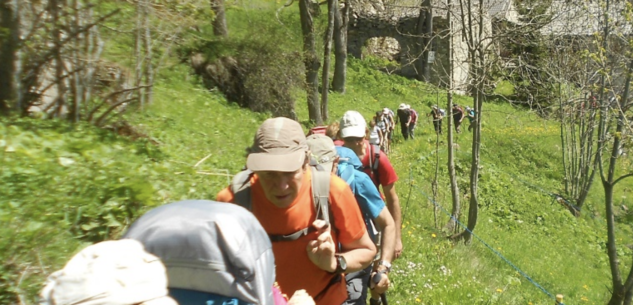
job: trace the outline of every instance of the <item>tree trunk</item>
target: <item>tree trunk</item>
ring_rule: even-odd
[[[145,55],[144,59],[145,63],[145,70],[144,74],[145,84],[147,86],[144,90],[145,96],[145,100],[149,106],[153,101],[153,89],[154,69],[152,59],[153,59],[152,42],[150,24],[150,13],[151,6],[149,0],[145,0],[144,11],[144,41]],[[144,105],[141,103],[141,110],[143,110]]]
[[[312,16],[310,10],[311,0],[300,0],[299,4],[303,39],[304,61],[306,72],[306,87],[309,116],[309,120],[318,125],[323,125],[322,117],[320,112],[318,86],[318,71],[320,65],[316,51],[314,28]]]
[[[430,53],[432,50],[433,22],[433,14],[431,2],[430,0],[425,0],[422,5],[418,19],[417,33],[420,37],[420,52],[421,56],[416,60],[417,75],[417,79],[421,81],[430,82],[430,67],[432,63],[429,60]]]
[[[633,289],[629,289],[626,294],[624,301],[624,305],[632,305],[633,297]],[[633,270],[630,271],[633,273]]]
[[[336,6],[337,0],[328,0],[328,24],[324,41],[324,61],[322,73],[322,84],[321,107],[321,116],[323,121],[326,122],[328,121],[328,101],[329,81],[329,77],[330,57],[332,46],[332,41],[334,22],[334,16],[335,10],[337,10]]]
[[[215,18],[212,23],[213,27],[213,32],[215,36],[222,37],[228,37],[228,30],[226,20],[225,11],[224,0],[211,0],[211,8],[215,14]]]
[[[82,96],[83,98],[83,87],[81,83],[80,72],[75,72],[70,78],[70,84],[73,97],[71,100],[71,106],[69,110],[69,119],[74,123],[78,123],[80,118],[80,107],[83,103]],[[82,50],[81,45],[81,39],[85,40],[86,34],[80,34],[77,39],[73,41],[73,48],[70,50],[71,56],[70,62],[73,68],[76,70],[83,66],[83,65],[79,52]],[[72,20],[70,23],[72,32],[76,32],[80,30],[81,20],[80,12],[81,10],[79,0],[72,0],[73,15]],[[85,58],[85,54],[81,54]]]
[[[15,67],[16,59],[16,52],[17,42],[16,40],[18,28],[17,7],[14,7],[10,1],[3,1],[0,5],[0,27],[8,31],[8,35],[4,36],[0,41],[0,115],[8,115],[16,96],[15,85],[14,81],[16,71]]]
[[[451,218],[445,227],[451,235],[457,228],[457,220],[459,219],[460,211],[460,207],[459,188],[457,184],[455,169],[453,139],[453,127],[452,129],[453,121],[453,94],[449,88],[447,95],[448,119],[447,138],[448,136],[448,169],[451,186],[452,204],[452,209]]]
[[[622,305],[633,286],[633,265],[624,284],[620,271],[615,232],[616,228],[615,217],[613,209],[613,196],[615,185],[624,178],[633,174],[629,174],[616,179],[615,174],[616,165],[625,128],[628,124],[625,112],[629,94],[631,78],[633,71],[633,60],[631,60],[628,68],[624,91],[619,102],[617,125],[612,141],[611,152],[608,163],[608,169],[606,177],[601,170],[601,175],[605,198],[605,207],[607,222],[607,249],[612,279],[612,295],[608,305]],[[601,121],[600,142],[608,141],[609,135],[606,126],[607,117],[611,112],[610,105],[603,104],[601,108]],[[602,150],[598,150],[598,158],[602,165]],[[599,144],[599,148],[603,145]]]
[[[485,77],[484,72],[485,56],[482,44],[478,41],[482,36],[483,26],[475,27],[473,21],[473,8],[470,0],[466,1],[466,8],[464,8],[464,3],[460,0],[462,29],[466,29],[464,38],[467,42],[469,47],[469,55],[468,60],[470,68],[470,77],[475,85],[473,86],[474,94],[474,109],[476,113],[476,123],[473,130],[471,170],[470,179],[470,197],[467,229],[452,238],[463,238],[465,243],[469,243],[472,237],[472,233],[476,226],[478,218],[478,178],[480,162],[481,130],[483,101],[485,96],[484,91]],[[483,25],[483,0],[479,0],[476,12],[478,16],[477,24]],[[475,33],[476,29],[479,33]]]
[[[49,0],[49,4],[53,29],[52,33],[54,53],[54,69],[55,67],[54,75],[55,79],[54,80],[56,86],[57,92],[54,102],[53,111],[53,116],[60,117],[64,111],[65,103],[65,96],[66,90],[64,73],[65,67],[64,59],[62,57],[62,35],[61,26],[59,18],[60,12],[60,5],[57,0]]]
[[[142,85],[143,75],[143,66],[144,62],[143,57],[144,56],[142,51],[144,43],[143,42],[144,13],[145,0],[138,0],[136,8],[136,18],[135,45],[135,51],[134,53],[136,62],[135,71],[135,86],[138,87]],[[142,89],[136,92],[138,100],[142,107],[145,100],[145,96]]]
[[[333,34],[335,54],[335,64],[332,85],[332,90],[341,93],[345,93],[346,79],[347,44],[347,29],[349,17],[349,0],[344,2],[344,6],[341,10],[337,4],[335,4],[334,25],[334,30]]]

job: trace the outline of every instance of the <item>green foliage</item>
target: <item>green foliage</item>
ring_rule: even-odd
[[[297,34],[284,27],[279,27],[269,21],[277,16],[268,10],[257,15],[245,14],[229,14],[229,23],[250,28],[256,28],[260,31],[265,31],[267,35],[254,35],[241,36],[239,32],[230,39],[219,39],[210,35],[209,31],[200,32],[200,40],[196,40],[190,45],[185,45],[179,49],[179,53],[183,61],[188,60],[191,54],[203,53],[206,60],[201,67],[195,68],[202,75],[208,88],[217,88],[224,93],[226,97],[242,106],[257,112],[270,112],[274,115],[295,118],[294,110],[295,104],[292,94],[293,89],[301,87],[303,83],[304,70],[301,53],[293,50],[297,50],[296,39],[291,38]],[[284,18],[292,18],[287,14],[283,14],[280,20]]]
[[[605,247],[606,235],[602,195],[597,187],[591,192],[580,218],[575,218],[547,193],[560,193],[562,174],[558,128],[554,122],[544,121],[531,112],[520,111],[503,102],[484,103],[479,194],[479,219],[475,232],[488,246],[476,239],[469,245],[449,243],[443,229],[451,204],[446,165],[447,155],[446,139],[442,137],[436,153],[436,137],[430,120],[424,116],[432,105],[446,105],[446,92],[421,82],[379,72],[374,61],[349,58],[347,94],[330,93],[330,121],[338,120],[346,110],[359,110],[367,119],[384,106],[395,110],[400,103],[408,103],[420,113],[415,140],[404,142],[397,130],[394,148],[389,157],[400,178],[396,185],[402,208],[404,255],[394,263],[389,300],[395,304],[553,304],[552,300],[499,256],[503,256],[551,293],[563,293],[568,304],[605,304],[610,277]],[[94,241],[117,238],[134,219],[151,207],[184,199],[212,199],[244,164],[245,151],[259,125],[270,114],[250,112],[230,102],[216,90],[209,91],[189,67],[169,61],[162,67],[154,88],[155,102],[142,112],[130,113],[125,119],[148,136],[133,141],[83,124],[73,126],[55,120],[7,119],[0,121],[0,224],[0,304],[17,304],[19,294],[32,304],[47,275],[60,268],[77,250]],[[254,28],[261,29],[256,41],[270,39],[280,43],[277,55],[301,51],[300,40],[282,42],[285,37],[297,37],[299,27],[287,12],[280,13],[281,24],[268,9],[270,5],[247,1],[244,5],[230,8],[229,33],[245,45]],[[456,167],[462,210],[459,220],[464,224],[467,218],[472,137],[466,130],[456,136]],[[631,244],[631,214],[622,210],[616,217],[619,225],[616,233],[619,245]],[[240,52],[239,43],[217,41],[213,46],[219,57]],[[296,101],[299,120],[309,127],[304,92],[292,91]],[[627,201],[633,186],[630,181],[624,181],[616,196],[618,204],[633,208]],[[434,200],[440,208],[435,216],[431,183],[434,179],[438,158],[438,192]],[[109,54],[117,59],[128,45],[110,44]],[[472,105],[469,97],[455,96],[455,103]],[[631,268],[630,259],[621,259],[622,271]],[[629,248],[619,247],[624,258],[633,256]],[[631,168],[629,159],[623,168]]]

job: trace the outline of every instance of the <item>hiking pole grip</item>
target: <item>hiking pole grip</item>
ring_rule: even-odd
[[[382,278],[383,274],[383,272],[382,272],[378,271],[380,272],[376,272],[374,276],[372,278],[372,282],[373,280],[374,284],[378,284]],[[381,304],[384,305],[388,305],[387,297],[386,296],[386,292],[381,294],[380,293]]]

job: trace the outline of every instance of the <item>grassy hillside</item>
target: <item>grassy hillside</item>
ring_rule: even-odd
[[[91,242],[118,237],[133,220],[151,207],[187,198],[211,199],[244,164],[245,152],[258,125],[269,116],[244,110],[227,101],[216,90],[208,91],[188,67],[171,60],[161,71],[155,86],[155,102],[144,111],[132,113],[127,119],[146,137],[133,140],[85,125],[71,126],[64,122],[23,119],[4,119],[0,125],[0,223],[0,263],[0,304],[34,303],[46,275],[61,267],[80,248]],[[560,192],[562,177],[558,128],[555,122],[543,120],[532,113],[503,103],[489,102],[484,105],[479,221],[475,231],[477,237],[470,245],[454,244],[444,238],[442,228],[447,222],[451,204],[446,165],[447,147],[443,142],[436,148],[436,137],[427,118],[421,117],[415,140],[404,142],[397,133],[393,152],[389,156],[400,178],[397,189],[402,204],[404,255],[395,264],[389,299],[392,304],[550,304],[554,302],[546,292],[565,294],[565,304],[601,304],[607,301],[610,276],[605,248],[606,233],[600,184],[596,182],[580,219],[573,217],[546,192]],[[374,69],[381,61],[349,59],[347,94],[330,94],[330,118],[335,121],[348,109],[358,110],[368,118],[382,107],[396,108],[399,103],[409,103],[423,115],[433,103],[445,104],[445,93],[419,82],[386,75]],[[300,49],[299,25],[292,12],[281,12],[281,20],[260,18],[262,14],[273,15],[270,3],[254,8],[239,6],[228,9],[229,29],[238,37],[244,37],[262,22],[288,35],[289,45]],[[463,214],[467,213],[467,194],[471,142],[470,133],[464,132],[455,138],[458,144],[456,164]],[[632,220],[619,213],[618,237],[621,245],[632,244]],[[618,188],[616,204],[633,208],[628,198],[633,184],[630,180]],[[303,123],[308,122],[305,96],[297,91],[297,114]],[[621,247],[622,271],[630,268],[631,249]],[[433,203],[431,183],[434,177],[438,161],[438,195]],[[457,97],[457,103],[470,104],[468,97]],[[125,54],[118,49],[111,57],[121,56]]]

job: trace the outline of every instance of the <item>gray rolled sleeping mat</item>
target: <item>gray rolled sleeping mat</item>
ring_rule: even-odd
[[[273,305],[272,289],[275,279],[274,257],[268,236],[256,218],[247,210],[237,205],[206,200],[186,200],[165,205],[151,210],[135,221],[123,237],[137,240],[144,244],[147,251],[161,258],[167,269],[168,287],[193,290],[233,297],[253,304]]]

